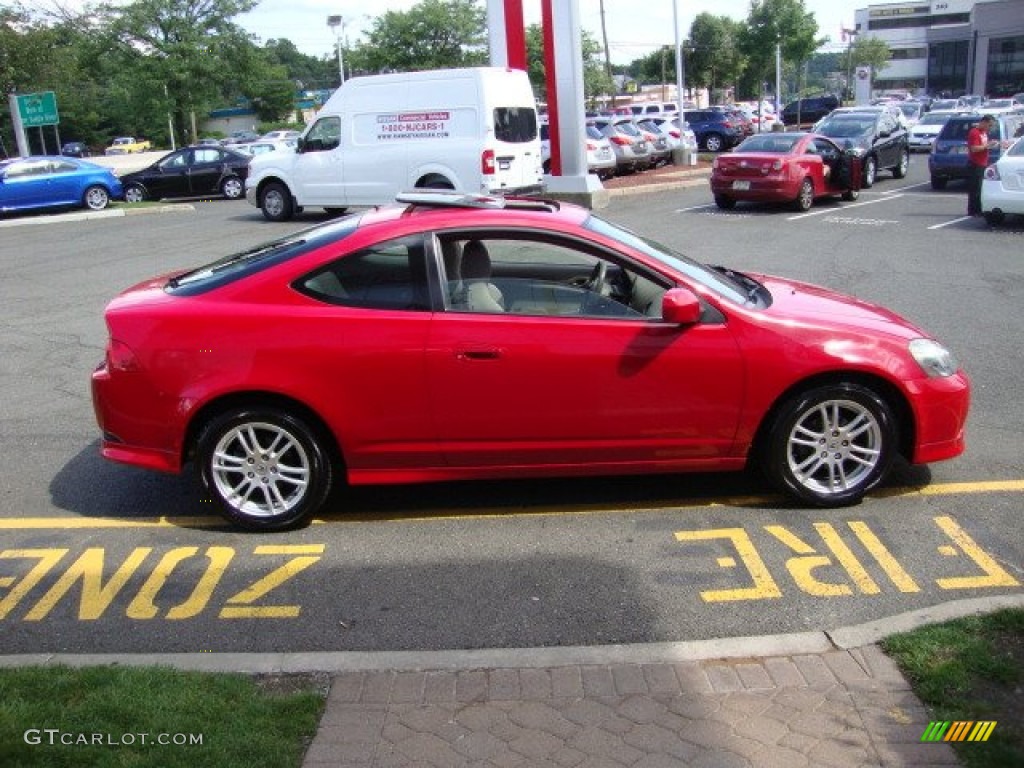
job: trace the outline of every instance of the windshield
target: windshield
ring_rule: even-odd
[[[774,134],[752,136],[743,141],[740,145],[733,150],[734,153],[756,152],[760,153],[787,154],[791,152],[801,137]]]
[[[740,282],[676,252],[656,242],[595,216],[591,215],[584,224],[586,228],[619,242],[643,254],[675,271],[683,274],[725,298],[738,304],[750,304],[749,292]]]
[[[940,125],[944,123],[949,119],[949,115],[931,114],[926,114],[921,120],[919,124],[924,125]]]
[[[823,123],[818,132],[833,138],[851,138],[861,136],[873,130],[875,123],[874,118],[863,119],[863,118],[844,117],[827,121]]]
[[[1009,156],[1018,157],[1024,157],[1024,138],[1017,140],[1005,154]]]

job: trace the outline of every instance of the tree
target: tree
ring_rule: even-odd
[[[422,0],[407,12],[389,11],[376,18],[367,35],[367,40],[348,52],[348,62],[354,72],[377,73],[388,71],[407,71],[483,65],[487,60],[486,11],[476,0]]]
[[[602,56],[603,51],[598,43],[586,30],[581,30],[581,44],[583,64],[584,88],[584,98],[589,102],[599,96],[615,92],[614,81],[608,76]],[[539,24],[532,24],[526,29],[528,73],[534,92],[544,101],[547,97],[546,69],[544,64],[543,45],[543,30]]]
[[[782,60],[795,66],[798,72],[814,52],[828,41],[827,37],[817,38],[818,26],[813,13],[807,12],[803,0],[751,0],[750,13],[739,34],[739,47],[747,61],[744,88],[759,92],[761,82],[767,81],[774,71],[776,45],[781,45]]]
[[[849,50],[851,68],[865,65],[871,67],[872,75],[876,75],[887,67],[891,57],[891,50],[886,42],[880,38],[870,37],[858,37]]]
[[[118,59],[146,86],[150,98],[142,98],[149,115],[169,111],[179,132],[189,130],[194,123],[196,115],[223,102],[225,95],[237,89],[238,82],[251,78],[258,59],[250,55],[253,44],[246,32],[231,21],[233,17],[252,9],[258,0],[135,0],[127,5],[108,5],[103,8],[108,40]]]
[[[739,46],[742,25],[726,16],[716,16],[709,13],[701,13],[695,18],[690,31],[690,49],[687,53],[686,68],[687,83],[692,86],[706,88],[711,92],[729,85],[735,86],[742,73],[745,61]]]

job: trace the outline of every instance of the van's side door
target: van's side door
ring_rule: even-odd
[[[341,145],[341,118],[338,114],[320,117],[303,137],[297,150],[294,182],[296,187],[293,191],[300,205],[332,207],[343,207],[348,204],[344,181],[344,149]]]

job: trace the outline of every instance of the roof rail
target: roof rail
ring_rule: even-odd
[[[396,195],[396,202],[423,207],[493,208],[505,208],[505,199],[497,196],[473,194],[447,189],[417,188],[401,192]]]
[[[397,202],[419,207],[508,209],[542,211],[558,211],[561,205],[555,200],[542,198],[475,194],[446,189],[432,189],[417,188],[401,192],[396,195]]]

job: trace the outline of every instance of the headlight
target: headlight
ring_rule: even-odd
[[[947,377],[953,375],[959,366],[950,351],[935,341],[928,339],[915,339],[909,343],[909,350],[911,354],[924,371],[930,377]]]

